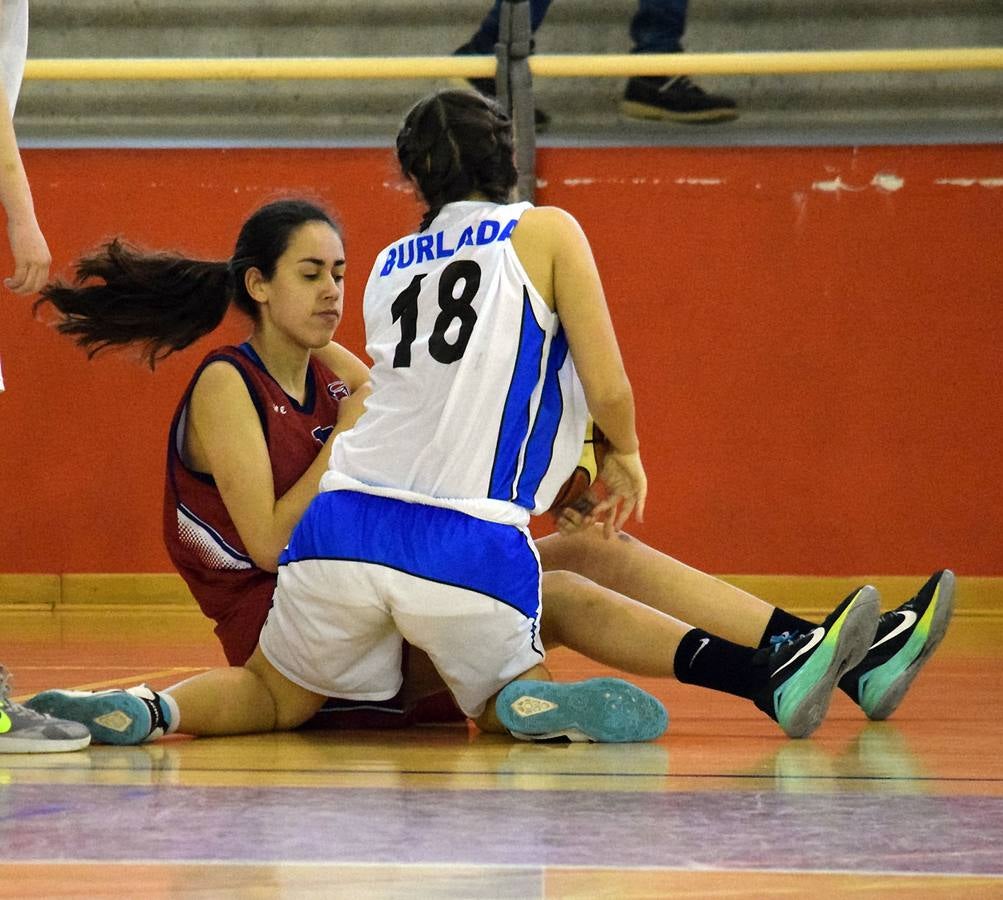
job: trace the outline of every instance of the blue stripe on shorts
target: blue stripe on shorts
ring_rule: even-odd
[[[534,619],[539,611],[540,565],[525,533],[516,527],[487,521],[451,509],[406,502],[397,499],[343,490],[321,493],[312,502],[280,558],[279,565],[310,559],[350,560],[385,566],[431,581],[465,588],[492,597]]]

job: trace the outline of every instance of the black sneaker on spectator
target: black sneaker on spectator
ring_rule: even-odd
[[[628,80],[620,111],[628,117],[651,120],[668,120],[686,123],[714,123],[732,120],[738,116],[735,100],[722,95],[709,94],[684,75],[668,77],[633,77]]]
[[[496,86],[494,78],[471,78],[469,79],[460,79],[456,82],[458,86],[471,87],[483,95],[496,99]],[[536,131],[543,131],[549,126],[551,119],[547,113],[538,107],[534,105],[534,119]],[[452,55],[480,55],[468,43],[454,51]]]

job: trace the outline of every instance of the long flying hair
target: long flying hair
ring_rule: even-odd
[[[59,312],[56,330],[73,338],[91,356],[111,346],[140,345],[142,358],[153,368],[157,362],[217,328],[231,303],[256,322],[261,311],[246,289],[245,274],[251,267],[259,269],[267,281],[274,276],[276,264],[290,243],[295,231],[307,222],[324,221],[340,234],[341,229],[332,216],[315,204],[299,199],[285,199],[266,204],[250,216],[241,229],[230,261],[195,260],[176,253],[146,251],[116,237],[76,263],[73,282],[54,281],[43,288],[34,309],[49,303]]]

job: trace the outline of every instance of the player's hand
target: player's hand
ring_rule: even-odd
[[[37,222],[33,220],[21,223],[8,221],[8,233],[10,245],[15,264],[15,272],[4,280],[5,287],[17,293],[29,294],[38,292],[48,281],[51,262],[51,254]]]
[[[628,454],[610,450],[606,455],[598,480],[605,486],[606,495],[591,511],[589,515],[593,521],[600,520],[604,521],[604,535],[608,538],[620,530],[632,513],[638,522],[643,521],[644,510],[647,491],[647,479],[638,451]]]
[[[364,411],[364,403],[372,392],[371,385],[368,381],[356,389],[350,396],[343,398],[339,401],[337,427],[339,433],[353,427]]]
[[[600,496],[590,487],[573,502],[561,508],[556,517],[556,526],[561,534],[569,535],[590,527],[596,522],[594,511],[600,502]]]

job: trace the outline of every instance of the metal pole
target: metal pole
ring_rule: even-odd
[[[498,101],[511,117],[513,124],[516,164],[519,174],[517,189],[518,199],[533,201],[535,192],[535,131],[532,77],[529,67],[531,44],[530,10],[528,0],[505,0],[501,9],[499,41],[495,48],[497,61],[496,78],[496,90]]]

